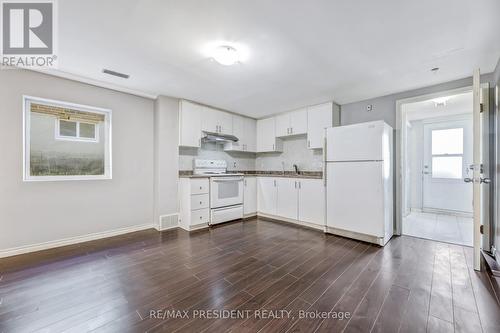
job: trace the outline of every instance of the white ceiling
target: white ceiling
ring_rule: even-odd
[[[402,105],[406,114],[406,119],[410,121],[435,118],[455,115],[468,114],[472,114],[473,106],[473,96],[472,91],[464,93],[449,96],[445,106],[436,106],[432,99],[424,101],[411,103]]]
[[[500,53],[500,0],[379,0],[375,1],[359,0],[177,0],[65,0],[59,2],[59,70],[154,95],[159,94],[184,98],[254,117],[258,117],[330,100],[342,104],[470,76],[474,68],[480,67],[483,73],[492,72]],[[248,59],[242,64],[226,67],[210,60],[204,53],[205,45],[215,41],[227,41],[248,47]],[[103,68],[130,74],[130,79],[125,80],[101,74]],[[430,73],[431,67],[441,67],[439,74]]]

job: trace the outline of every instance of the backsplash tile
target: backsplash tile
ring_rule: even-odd
[[[283,140],[283,153],[266,153],[258,154],[256,160],[256,170],[262,171],[271,170],[282,170],[283,166],[282,163],[283,161],[285,171],[293,171],[293,164],[297,164],[299,170],[310,171],[322,171],[323,165],[323,154],[322,150],[312,150],[307,148],[307,139],[303,136],[297,137],[287,138]]]
[[[237,152],[225,152],[222,145],[213,143],[202,143],[202,147],[198,149],[182,147],[179,148],[179,170],[193,170],[193,159],[219,159],[226,160],[228,164],[228,170],[246,170],[269,171],[282,171],[284,165],[285,171],[293,171],[293,164],[297,164],[300,171],[322,171],[323,165],[323,155],[322,150],[312,150],[307,148],[307,141],[305,136],[287,138],[283,140],[283,153],[261,153],[257,154]]]
[[[193,170],[193,159],[212,159],[227,160],[228,170],[255,170],[255,153],[229,152],[224,151],[222,145],[213,143],[202,143],[202,147],[198,149],[182,147],[179,148],[179,170]]]

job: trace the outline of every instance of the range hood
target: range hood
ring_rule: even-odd
[[[239,140],[236,136],[218,133],[208,132],[204,132],[203,141],[206,142],[224,143],[227,142],[236,142]]]

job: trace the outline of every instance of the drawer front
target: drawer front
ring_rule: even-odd
[[[191,179],[190,184],[191,182],[191,194],[204,194],[209,193],[209,182],[208,178],[203,178],[205,179]]]
[[[208,208],[206,209],[195,210],[191,212],[191,225],[195,225],[209,222],[209,219],[210,213]]]
[[[196,210],[209,207],[209,194],[199,194],[197,195],[192,195],[191,198],[191,210]]]
[[[212,209],[211,212],[211,224],[215,224],[229,221],[243,218],[243,205],[232,206],[234,207]]]

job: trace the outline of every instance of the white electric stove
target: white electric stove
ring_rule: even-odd
[[[194,159],[193,174],[203,176],[201,175],[209,176],[210,180],[210,225],[216,224],[229,221],[243,218],[243,191],[244,193],[243,183],[244,179],[243,174],[227,172],[227,162],[224,160],[208,160]]]

